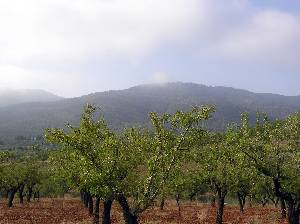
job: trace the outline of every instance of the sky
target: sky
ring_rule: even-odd
[[[135,0],[0,0],[0,88],[27,89],[43,89],[65,97],[73,97],[95,92],[113,89],[122,89],[145,83],[192,82],[215,86],[228,86],[258,92],[268,92],[289,95],[300,95],[300,0]]]

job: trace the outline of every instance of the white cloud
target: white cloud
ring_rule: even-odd
[[[98,54],[107,56],[113,54],[138,55],[155,49],[161,42],[178,39],[188,31],[193,23],[199,16],[198,6],[201,1],[193,0],[142,0],[42,0],[29,0],[25,1],[21,0],[12,0],[8,1],[0,1],[0,61],[21,62],[30,57],[58,57],[62,59],[79,59],[89,54]]]
[[[0,88],[4,88],[8,87],[13,88],[19,88],[23,85],[21,84],[27,79],[25,78],[30,76],[30,74],[28,72],[20,68],[14,66],[8,65],[1,65],[0,68]]]
[[[50,91],[59,95],[66,96],[75,96],[79,94],[87,93],[85,87],[91,84],[92,80],[89,80],[87,76],[81,74],[67,73],[56,73],[54,76],[51,72],[43,71],[32,71],[27,69],[23,69],[17,66],[9,65],[0,65],[0,89],[5,89],[9,88],[16,89],[42,89]],[[81,85],[84,83],[86,85]]]
[[[253,12],[249,19],[243,23],[243,26],[237,29],[233,29],[222,38],[219,45],[217,45],[217,50],[226,56],[234,57],[238,58],[243,57],[259,60],[264,59],[262,60],[278,63],[283,60],[284,61],[292,60],[296,53],[300,53],[295,48],[299,47],[300,31],[300,20],[297,16],[284,12],[273,10],[266,10],[264,11]]]
[[[297,60],[300,56],[300,16],[286,11],[264,8],[258,9],[248,0],[99,0],[0,0],[0,86],[9,86],[19,88],[44,88],[62,95],[74,95],[82,89],[82,84],[95,86],[87,81],[86,77],[92,69],[81,68],[80,73],[70,68],[74,63],[91,58],[110,59],[129,61],[145,75],[144,66],[139,64],[147,63],[143,57],[172,48],[176,52],[184,51],[184,55],[193,54],[200,49],[202,55],[213,58],[223,57],[233,59],[259,61],[263,60],[269,63],[281,63],[292,62],[298,64]],[[164,73],[155,73],[150,81],[160,83],[169,81],[169,76]],[[105,73],[109,74],[109,68],[105,68]],[[61,82],[57,85],[58,76]],[[173,63],[181,63],[180,59]],[[64,66],[55,66],[62,63]],[[179,55],[173,58],[181,58]],[[153,68],[159,70],[165,68]]]
[[[6,1],[0,0],[0,63],[25,64],[33,58],[45,58],[58,61],[69,60],[79,60],[90,55],[98,55],[107,57],[124,56],[135,62],[141,56],[152,52],[167,43],[178,43],[185,44],[191,41],[206,45],[204,49],[211,49],[216,53],[221,53],[222,55],[238,57],[263,55],[267,56],[285,50],[287,55],[299,37],[299,17],[286,12],[264,9],[257,10],[248,0],[190,0],[79,0],[12,0]]]
[[[150,83],[159,84],[164,84],[170,81],[170,77],[167,73],[161,72],[157,72],[153,74],[150,80]]]

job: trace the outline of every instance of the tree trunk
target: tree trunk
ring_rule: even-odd
[[[178,192],[176,195],[176,203],[178,208],[179,216],[181,216],[181,212],[180,201],[180,195]]]
[[[9,193],[7,206],[10,208],[14,205],[13,204],[14,197],[17,191],[17,188],[13,188],[9,190]]]
[[[161,200],[160,206],[160,210],[164,210],[165,202],[165,198],[164,196]]]
[[[278,209],[278,204],[280,200],[277,196],[275,197],[273,197],[269,195],[268,198],[274,205],[276,209],[277,207]]]
[[[111,209],[113,201],[112,197],[109,198],[104,201],[103,219],[102,223],[105,224],[109,224],[111,223],[110,212],[111,214]]]
[[[275,208],[278,208],[278,203],[279,205],[280,200],[277,196],[276,198],[272,200],[273,199],[271,199],[274,204]]]
[[[276,196],[281,198],[285,201],[287,205],[288,215],[288,223],[291,224],[299,224],[300,207],[300,203],[299,199],[294,199],[292,195],[289,193],[283,191],[281,185],[279,178],[274,178],[273,181],[275,188],[275,190]],[[297,200],[299,201],[294,201]]]
[[[90,194],[89,196],[88,202],[89,214],[92,215],[93,215],[93,210],[94,212],[93,205],[93,198]]]
[[[23,194],[25,186],[24,184],[20,186],[19,190],[19,194],[20,204],[23,204],[24,202],[24,195]]]
[[[5,193],[5,198],[8,199],[9,195],[9,190],[6,190]]]
[[[288,223],[291,224],[299,224],[299,219],[300,211],[299,207],[295,206],[294,200],[292,200],[287,202],[288,212]]]
[[[240,211],[242,214],[244,211],[244,207],[246,202],[245,198],[246,200],[246,195],[242,193],[238,192],[237,195],[239,203]]]
[[[37,191],[37,199],[39,202],[40,198],[40,191]]]
[[[253,197],[251,195],[249,198],[249,203],[248,204],[251,209],[253,206]]]
[[[261,200],[262,206],[263,207],[265,207],[267,205],[268,201],[268,199],[264,198],[266,199]]]
[[[214,196],[212,196],[211,201],[211,207],[215,208],[216,206],[216,197]]]
[[[223,220],[224,207],[225,199],[227,192],[226,190],[221,190],[223,189],[219,188],[217,190],[217,211],[216,220],[216,224],[222,224]]]
[[[100,216],[99,217],[100,207],[100,197],[97,197],[96,199],[94,211],[94,217],[93,224],[99,224]],[[82,199],[83,201],[83,196]]]
[[[117,198],[118,201],[121,207],[122,207],[124,219],[126,224],[138,224],[138,219],[137,215],[131,213],[130,210],[126,197],[122,194],[119,194]]]
[[[37,192],[34,192],[34,200],[36,200],[36,198],[39,202],[39,191],[35,191]]]
[[[32,197],[33,192],[33,188],[32,187],[28,187],[27,201],[27,202],[31,202],[30,201]]]
[[[88,204],[89,200],[89,193],[85,192],[84,195],[84,205],[87,209],[89,204],[89,202]]]
[[[84,203],[84,197],[85,193],[82,189],[80,192],[80,195],[82,203]]]
[[[284,199],[280,198],[279,198],[281,210],[281,217],[282,219],[286,219],[287,218],[286,205]]]
[[[190,202],[192,202],[197,194],[199,192],[195,191],[189,195]]]

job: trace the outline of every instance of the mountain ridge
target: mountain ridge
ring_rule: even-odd
[[[48,102],[57,101],[63,99],[63,97],[61,97],[47,91],[39,89],[6,89],[2,88],[1,90],[0,88],[0,107],[4,107],[23,103],[36,102]]]
[[[208,124],[209,128],[216,130],[224,130],[230,122],[240,122],[240,114],[245,111],[249,111],[250,117],[254,117],[257,111],[265,112],[269,115],[271,119],[283,118],[300,110],[300,96],[286,96],[278,94],[258,93],[227,87],[216,87],[206,86],[201,84],[176,82],[178,83],[154,84],[141,85],[122,90],[113,90],[93,93],[79,97],[69,98],[65,98],[57,101],[37,103],[24,103],[0,108],[0,138],[12,137],[20,135],[29,136],[42,135],[44,128],[52,127],[63,127],[66,121],[72,124],[77,124],[85,104],[90,103],[100,107],[101,113],[107,121],[110,126],[115,129],[121,129],[127,126],[137,125],[142,126],[148,126],[148,113],[152,111],[172,113],[177,110],[186,110],[195,105],[212,105],[216,107],[216,111]]]

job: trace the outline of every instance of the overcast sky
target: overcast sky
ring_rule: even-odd
[[[35,88],[44,89],[63,96],[71,97],[111,89],[121,89],[144,83],[174,81],[194,82],[203,84],[229,86],[251,90],[257,92],[270,92],[288,95],[300,95],[300,0],[294,0],[160,0],[0,0],[0,88]]]

